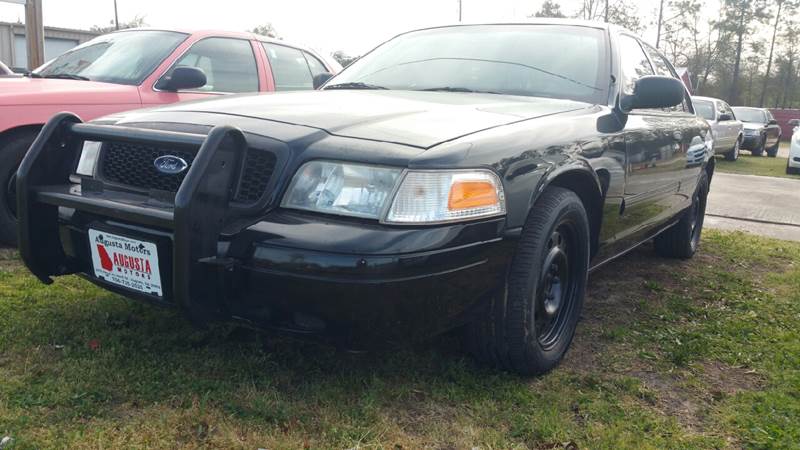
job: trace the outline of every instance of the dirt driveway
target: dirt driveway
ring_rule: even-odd
[[[706,227],[730,230],[739,230],[770,237],[789,240],[800,241],[800,181],[789,179],[748,175],[737,175],[718,172],[714,174],[708,202],[706,222]]]

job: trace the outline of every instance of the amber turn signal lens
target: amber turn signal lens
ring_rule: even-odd
[[[495,186],[491,183],[487,181],[466,181],[456,181],[451,187],[448,202],[448,208],[452,210],[491,206],[498,204],[499,200]]]

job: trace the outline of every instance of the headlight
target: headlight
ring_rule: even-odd
[[[489,217],[505,214],[505,201],[502,184],[497,176],[490,170],[406,171],[404,177],[402,169],[358,164],[323,161],[313,161],[305,164],[297,171],[282,201],[282,207],[334,214],[374,219],[393,224],[429,224]]]
[[[76,170],[76,174],[90,177],[94,176],[100,150],[102,146],[102,142],[90,141],[85,141],[82,150],[81,155]]]
[[[404,178],[395,196],[385,221],[389,223],[404,224],[418,224],[448,222],[501,215],[505,213],[505,199],[501,182],[493,172],[486,170],[470,170],[468,171],[409,171]]]
[[[350,216],[379,219],[384,206],[395,187],[402,172],[401,169],[346,163],[319,161],[305,163],[296,173],[282,202],[283,207]]]

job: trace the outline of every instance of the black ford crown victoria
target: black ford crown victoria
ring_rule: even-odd
[[[691,102],[672,66],[660,53],[624,30],[593,23],[538,22],[526,24],[451,26],[411,32],[387,41],[327,83],[322,91],[227,97],[120,115],[85,124],[67,112],[54,117],[42,131],[18,170],[19,248],[27,267],[46,284],[55,276],[78,273],[101,286],[130,297],[180,308],[195,321],[236,320],[257,328],[329,336],[346,342],[409,341],[463,326],[472,352],[482,361],[524,374],[540,374],[556,366],[570,344],[581,311],[588,271],[654,237],[656,251],[668,257],[690,258],[697,248],[713,166],[709,126],[693,113]]]

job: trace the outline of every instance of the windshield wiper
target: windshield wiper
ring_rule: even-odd
[[[371,90],[385,90],[389,88],[381,86],[369,84],[361,82],[345,82],[347,83],[342,83],[330,85],[325,87],[324,90],[337,89],[358,89]]]
[[[468,88],[462,87],[450,87],[447,86],[443,87],[438,87],[422,89],[419,89],[419,91],[449,92],[472,93],[478,93],[495,94],[500,95],[500,93],[492,91],[476,90]]]
[[[42,76],[40,74],[29,71],[28,71],[24,73],[23,76],[33,78],[42,78]]]
[[[62,73],[64,74],[56,74],[39,76],[43,78],[64,79],[68,79],[86,81],[90,81],[90,78],[81,75]]]

